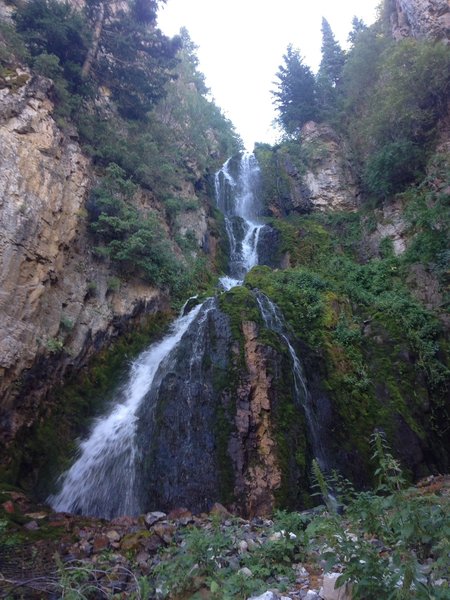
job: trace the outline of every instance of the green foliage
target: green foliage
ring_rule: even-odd
[[[411,141],[407,140],[402,140],[385,144],[379,151],[375,152],[367,162],[363,175],[363,180],[368,191],[375,196],[387,198],[395,193],[403,190],[407,184],[418,179],[423,173],[425,158],[423,149]]]
[[[316,459],[313,459],[312,464],[312,472],[314,483],[314,487],[316,487],[318,491],[314,494],[320,495],[330,511],[330,512],[334,512],[334,507],[331,501],[330,491],[329,490],[323,473]]]
[[[374,195],[383,198],[403,190],[407,184],[417,179],[418,175],[423,174],[424,165],[435,134],[434,128],[438,120],[445,112],[445,105],[450,83],[450,50],[444,44],[405,39],[387,48],[378,60],[378,74],[377,85],[367,102],[361,121],[352,124],[363,134],[359,133],[363,153],[366,157],[363,175],[368,191]]]
[[[404,190],[406,186],[422,176],[436,137],[435,127],[439,118],[445,115],[450,84],[450,48],[441,43],[407,38],[394,43],[380,20],[368,28],[356,19],[350,35],[352,46],[345,55],[334,37],[328,22],[324,18],[322,28],[322,60],[315,81],[298,52],[289,47],[285,62],[276,75],[279,80],[278,89],[274,95],[274,102],[280,113],[279,121],[288,134],[294,133],[309,119],[327,120],[349,137],[354,155],[354,164],[359,168],[365,191],[373,197],[384,199]]]
[[[107,279],[107,290],[110,291],[115,292],[119,290],[121,285],[121,282],[119,278],[114,276]]]
[[[338,85],[341,79],[342,72],[345,62],[345,55],[339,44],[336,40],[327,19],[322,18],[322,44],[321,48],[322,58],[316,78],[316,87],[317,101],[323,117],[335,109],[338,89]]]
[[[208,100],[202,74],[198,72],[194,46],[185,31],[182,37],[168,38],[155,26],[158,1],[136,0],[130,3],[131,10],[112,16],[108,3],[97,0],[88,1],[83,13],[58,0],[32,0],[19,6],[16,16],[17,31],[31,53],[32,68],[54,81],[53,93],[59,125],[65,125],[70,119],[77,127],[85,150],[102,168],[116,162],[133,181],[150,189],[159,197],[170,196],[184,179],[196,184],[199,174],[210,168],[212,154],[220,160],[236,149],[236,136],[231,124],[212,101]],[[94,104],[91,99],[98,90],[105,101]],[[105,112],[105,105],[112,102],[111,109]],[[8,30],[9,41],[14,32]]]
[[[16,31],[15,27],[5,22],[0,22],[0,66],[15,66],[17,62],[22,63],[29,61],[29,55],[23,39]],[[0,75],[2,74],[0,69]]]
[[[379,598],[406,599],[447,598],[449,589],[446,583],[442,586],[433,585],[436,580],[449,575],[447,558],[450,549],[449,506],[448,500],[435,494],[424,494],[416,489],[405,489],[399,463],[393,458],[382,434],[377,432],[372,436],[373,458],[377,463],[376,472],[380,482],[376,492],[365,492],[355,493],[350,483],[338,477],[340,488],[346,491],[337,498],[343,505],[345,512],[343,517],[328,513],[315,518],[308,526],[306,532],[311,542],[326,544],[326,550],[322,552],[322,558],[327,561],[326,570],[339,563],[343,572],[336,582],[339,587],[348,582],[352,585],[352,595],[355,599],[374,600]],[[333,487],[337,481],[334,476],[329,483]],[[428,561],[432,561],[432,568],[427,568]]]
[[[448,405],[447,399],[448,362],[441,324],[434,314],[413,297],[407,285],[410,257],[396,257],[386,241],[382,246],[382,256],[359,262],[367,219],[363,215],[343,213],[273,220],[272,225],[281,233],[280,248],[282,253],[288,253],[291,267],[282,271],[273,271],[267,267],[256,267],[246,277],[247,285],[261,290],[277,303],[296,336],[306,343],[315,357],[312,368],[319,370],[341,425],[332,438],[338,452],[344,447],[349,452],[358,451],[359,459],[368,464],[370,449],[361,434],[382,426],[391,437],[397,429],[396,418],[402,419],[421,438],[427,437],[437,459],[445,470],[446,461]],[[440,211],[444,222],[443,195],[436,207],[419,192],[413,201],[422,206],[422,215],[416,224],[421,234],[419,222],[427,229],[431,241],[434,230],[437,240],[436,257],[440,256],[441,241],[446,237],[446,226],[439,218]],[[358,476],[349,464],[349,476]]]
[[[286,54],[283,56],[284,64],[280,66],[276,75],[278,80],[277,84],[277,88],[273,93],[275,104],[279,112],[279,122],[288,134],[292,134],[298,131],[307,121],[315,119],[317,114],[315,95],[315,82],[313,73],[308,66],[304,65],[303,60],[298,50],[289,45]]]
[[[45,347],[46,345],[47,350],[52,354],[56,354],[62,351],[62,350],[64,346],[64,342],[61,340],[57,338],[49,338],[46,342]]]
[[[107,34],[102,39],[105,46],[105,52],[102,56],[99,67],[100,81],[111,89],[121,115],[126,118],[134,120],[145,120],[148,111],[166,95],[165,85],[172,77],[172,71],[176,64],[176,54],[180,43],[178,38],[169,39],[158,28],[149,28],[144,21],[136,20],[135,15],[131,13],[123,16],[120,20],[114,20],[108,25]]]
[[[121,272],[141,275],[154,284],[161,286],[167,286],[174,291],[181,290],[186,283],[181,263],[177,260],[156,216],[150,212],[144,216],[130,203],[136,187],[130,180],[125,178],[125,173],[118,165],[110,164],[101,185],[93,190],[88,208],[91,222],[91,227],[101,245],[97,246],[98,254],[109,258],[117,264]]]
[[[187,594],[193,598],[196,592],[204,591],[212,599],[230,598],[244,599],[264,591],[271,582],[284,580],[285,584],[294,580],[292,564],[304,557],[305,529],[307,520],[300,514],[279,512],[274,515],[274,522],[271,530],[267,532],[270,537],[249,552],[238,554],[238,542],[245,540],[245,530],[237,524],[222,527],[217,521],[204,528],[190,527],[183,533],[182,540],[175,546],[170,547],[160,555],[161,560],[153,570],[151,577],[164,598],[172,598]],[[241,572],[243,568],[250,569],[251,575]]]
[[[42,54],[53,55],[57,57],[63,70],[65,79],[70,85],[72,92],[81,84],[81,67],[85,58],[90,39],[87,22],[82,13],[72,8],[70,4],[56,0],[34,0],[21,4],[15,15],[16,29],[21,35],[33,57],[37,57]]]
[[[415,142],[426,141],[438,117],[444,114],[446,100],[450,83],[450,50],[444,44],[429,42],[421,42],[408,37],[392,46],[384,53],[379,82],[373,100],[374,108],[368,122],[369,127],[368,136],[374,136],[381,142],[406,139]]]
[[[302,268],[272,272],[266,267],[257,267],[247,275],[246,282],[250,286],[261,289],[274,300],[286,319],[293,327],[296,334],[307,335],[308,342],[312,345],[318,344],[317,327],[323,316],[325,307],[322,294],[326,287],[326,283],[318,274]],[[308,331],[303,327],[304,322],[309,324]]]
[[[448,242],[450,231],[450,206],[449,197],[445,190],[449,176],[449,167],[445,164],[440,167],[436,165],[429,177],[417,188],[413,188],[403,195],[405,203],[405,216],[411,228],[412,238],[403,258],[407,265],[412,265],[416,263],[422,263],[438,278],[444,298],[442,308],[446,307],[449,303]]]
[[[391,41],[385,36],[381,35],[377,26],[373,26],[360,31],[355,37],[353,45],[348,54],[344,65],[340,84],[345,114],[349,119],[348,126],[354,137],[358,136],[359,122],[352,122],[355,117],[368,108],[367,104],[372,96],[380,75],[383,52],[391,46]]]
[[[67,331],[71,331],[74,327],[74,322],[71,318],[66,315],[62,315],[60,321],[60,326]]]

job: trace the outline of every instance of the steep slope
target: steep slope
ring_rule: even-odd
[[[24,439],[30,440],[48,416],[62,409],[51,391],[78,373],[97,355],[125,332],[157,322],[169,311],[175,285],[188,288],[198,261],[203,273],[197,280],[205,282],[215,258],[215,237],[208,232],[207,173],[237,142],[230,125],[216,106],[205,98],[206,88],[191,83],[202,78],[195,68],[195,47],[174,61],[171,72],[177,83],[167,82],[164,102],[144,118],[140,127],[120,115],[110,90],[92,78],[90,96],[81,97],[71,80],[57,68],[43,76],[37,73],[39,60],[52,55],[41,54],[31,60],[11,18],[15,8],[1,2],[3,20],[0,31],[0,140],[3,158],[0,165],[1,213],[1,302],[0,461],[13,479],[17,476]],[[105,27],[120,29],[130,10],[127,2],[109,4]],[[95,26],[95,15],[86,21],[81,13],[69,11],[84,8],[84,3],[74,3],[54,19],[78,20],[87,28]],[[114,232],[119,223],[107,219],[118,209],[130,234]],[[122,240],[122,259],[108,249],[117,237]],[[81,109],[74,112],[70,104],[77,97],[81,102]],[[194,109],[204,109],[203,120],[195,119]],[[146,251],[140,254],[140,236],[145,236]],[[185,71],[174,73],[178,63]],[[170,42],[159,39],[160,47]],[[100,50],[95,60],[103,60]],[[164,268],[170,275],[160,275]]]

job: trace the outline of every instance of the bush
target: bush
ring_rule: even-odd
[[[84,61],[90,41],[90,36],[86,19],[82,13],[72,8],[69,3],[61,2],[57,0],[32,0],[29,2],[21,4],[15,15],[16,27],[24,40],[32,56],[36,57],[42,54],[53,55],[58,58],[71,92],[75,91],[81,84],[81,67]]]
[[[29,54],[22,38],[16,31],[14,27],[8,23],[0,22],[0,65],[9,66],[15,66],[17,62],[27,62],[29,59]]]
[[[365,167],[363,175],[363,181],[366,187],[367,191],[377,197],[385,199],[394,194],[403,191],[407,185],[423,176],[426,156],[423,148],[411,141],[406,140],[402,140],[385,144],[380,150],[370,157]]]
[[[175,255],[170,242],[160,224],[156,214],[152,212],[142,213],[131,202],[137,186],[127,177],[125,171],[115,164],[110,164],[100,185],[92,191],[88,204],[88,212],[92,230],[98,243],[96,250],[99,256],[108,257],[124,276],[132,274],[140,276],[155,285],[168,288],[179,294],[189,282],[190,272]]]
[[[375,473],[380,481],[374,491],[356,493],[350,483],[337,476],[328,479],[330,492],[325,490],[325,494],[334,492],[344,512],[343,517],[331,512],[315,518],[306,530],[310,542],[322,546],[322,558],[327,560],[326,571],[338,563],[343,571],[336,584],[341,586],[348,582],[352,584],[352,598],[364,600],[376,600],[380,598],[411,599],[447,598],[449,590],[447,582],[440,586],[433,583],[440,577],[448,577],[448,553],[450,549],[450,530],[447,512],[448,500],[435,494],[424,494],[414,488],[405,489],[402,473],[398,462],[392,455],[382,433],[376,432],[372,437],[373,459],[377,465]]]

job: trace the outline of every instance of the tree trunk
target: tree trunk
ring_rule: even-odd
[[[83,79],[87,79],[89,75],[94,61],[96,57],[105,19],[105,10],[104,3],[100,2],[98,9],[97,18],[96,18],[92,42],[87,54],[84,62],[82,68],[81,75]]]

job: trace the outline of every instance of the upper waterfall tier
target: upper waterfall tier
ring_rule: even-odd
[[[218,208],[224,213],[226,230],[229,239],[230,251],[228,270],[228,275],[221,278],[220,283],[225,290],[241,284],[246,273],[254,266],[258,264],[258,255],[257,248],[260,231],[264,224],[260,221],[261,211],[261,205],[259,199],[260,175],[260,169],[255,156],[249,153],[242,153],[238,162],[233,158],[228,159],[221,169],[216,173],[215,180],[216,201]]]

